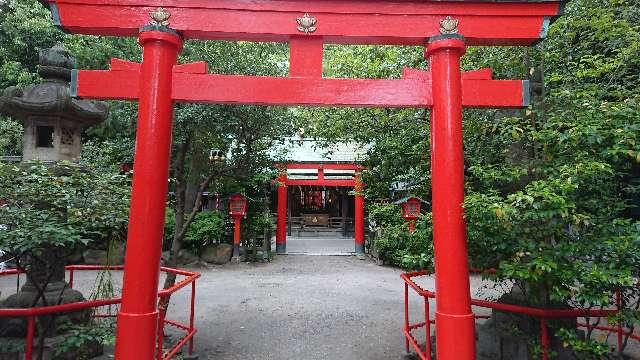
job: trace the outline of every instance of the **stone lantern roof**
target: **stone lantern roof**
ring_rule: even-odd
[[[6,88],[0,96],[0,114],[8,115],[17,120],[25,121],[34,116],[56,117],[62,120],[71,121],[82,127],[94,125],[105,120],[108,114],[108,108],[104,102],[76,99],[71,96],[69,86],[72,71],[76,66],[76,62],[62,44],[58,44],[51,48],[40,51],[38,71],[44,80],[40,83],[23,89],[15,87]]]

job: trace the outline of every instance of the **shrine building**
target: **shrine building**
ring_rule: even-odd
[[[276,234],[276,250],[280,253],[287,253],[286,242],[287,237],[306,238],[352,238],[354,242],[351,251],[360,254],[364,252],[364,200],[360,193],[362,189],[362,184],[359,179],[363,167],[359,164],[366,154],[366,147],[360,144],[344,142],[329,146],[323,146],[320,141],[308,139],[288,138],[274,148],[280,161],[274,165],[278,168],[277,188],[272,193],[271,207],[278,219]]]

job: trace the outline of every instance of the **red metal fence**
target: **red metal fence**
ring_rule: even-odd
[[[160,312],[159,323],[163,325],[158,327],[157,342],[157,360],[170,360],[188,343],[188,352],[191,356],[193,349],[194,336],[197,330],[194,326],[196,279],[200,277],[200,273],[177,269],[161,267],[161,271],[168,274],[170,273],[186,277],[170,288],[159,291],[158,298],[162,299],[175,293],[191,284],[189,319],[188,325],[177,321],[167,319],[165,313]],[[25,344],[25,359],[30,360],[33,354],[33,344],[36,328],[36,317],[46,315],[83,310],[93,308],[99,308],[103,306],[116,305],[121,303],[121,297],[111,299],[98,299],[66,304],[31,308],[7,309],[0,309],[0,317],[22,317],[27,319],[27,332]],[[69,287],[73,289],[74,281],[74,275],[75,271],[124,270],[124,266],[67,265]],[[169,349],[164,349],[164,342],[165,326],[170,326],[184,332],[183,336]],[[12,269],[0,271],[0,276],[19,275],[24,272]],[[94,317],[104,318],[117,316],[112,313],[105,314],[95,313]]]
[[[413,278],[430,275],[426,270],[401,274],[401,278],[405,281],[404,298],[404,308],[405,314],[403,331],[405,338],[406,351],[409,352],[410,346],[422,360],[432,360],[431,325],[435,326],[435,320],[430,319],[430,299],[435,299],[435,292],[424,289],[415,282]],[[550,338],[547,325],[549,319],[590,317],[597,318],[605,317],[619,313],[620,300],[620,294],[616,292],[615,299],[618,309],[604,310],[582,309],[557,310],[536,308],[524,306],[499,303],[498,302],[475,299],[471,299],[471,305],[478,307],[498,310],[505,312],[527,315],[538,319],[540,323],[540,343],[542,351],[541,360],[549,360],[549,354]],[[634,340],[640,341],[640,335],[626,329],[620,323],[615,326],[605,325],[596,326],[578,321],[578,326],[617,334],[617,349],[622,349],[624,335]],[[409,316],[409,287],[415,290],[417,294],[424,299],[425,322],[411,323]],[[425,346],[421,347],[412,332],[420,328],[425,328]],[[490,316],[476,314],[475,319],[486,319]]]

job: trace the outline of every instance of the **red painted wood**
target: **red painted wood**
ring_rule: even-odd
[[[277,202],[277,212],[276,235],[276,249],[277,253],[286,253],[286,243],[287,203],[287,177],[286,172],[282,172],[278,179]]]
[[[122,360],[154,359],[158,318],[157,302],[160,261],[168,184],[169,166],[172,127],[173,103],[171,98],[172,70],[183,44],[179,37],[165,32],[148,31],[140,34],[139,41],[143,49],[143,62],[140,66],[141,83],[146,85],[140,89],[136,138],[136,146],[126,253],[122,295],[122,302],[117,321],[115,358]]]
[[[467,45],[529,45],[544,34],[549,17],[559,14],[561,1],[502,1],[498,2],[454,1],[327,0],[323,1],[280,0],[42,0],[48,2],[63,27],[70,32],[98,35],[137,36],[139,28],[149,22],[149,13],[162,5],[171,13],[171,26],[187,38],[291,42],[291,78],[209,75],[204,63],[175,66],[178,39],[167,40],[168,34],[140,35],[145,61],[141,65],[115,60],[110,71],[79,71],[75,87],[80,96],[103,98],[140,100],[136,157],[122,306],[118,319],[116,357],[122,359],[152,359],[157,322],[156,298],[162,229],[171,129],[172,101],[276,105],[329,105],[387,107],[432,107],[432,162],[434,231],[437,298],[438,360],[474,360],[474,320],[470,312],[467,256],[463,210],[462,107],[521,107],[524,84],[520,81],[494,81],[486,70],[461,76],[459,58],[466,45],[460,40],[438,40],[428,45],[432,74],[408,69],[403,80],[321,79],[321,43],[423,45],[431,36],[439,35],[439,22],[448,14],[459,20],[459,33],[466,38]],[[355,232],[356,252],[364,252],[364,201],[359,174],[355,180],[322,180],[322,173],[319,180],[284,180],[278,191],[278,233],[276,243],[279,252],[286,243],[286,225],[286,184],[341,186],[355,186]],[[317,30],[302,40],[295,19],[307,12],[317,19]]]
[[[289,42],[290,56],[290,77],[322,77],[323,67],[323,39],[319,37],[296,36],[291,38]]]
[[[140,69],[140,63],[128,61],[126,60],[116,58],[112,58],[109,66],[110,70],[115,71],[134,71],[138,72]]]
[[[539,39],[546,18],[558,15],[561,1],[528,2],[516,1],[507,2],[455,1],[408,1],[404,2],[351,0],[347,1],[205,1],[95,0],[46,0],[51,4],[56,4],[62,25],[69,32],[100,35],[136,36],[139,28],[149,21],[149,12],[161,5],[172,14],[171,27],[179,31],[187,38],[287,42],[291,36],[299,35],[295,19],[308,12],[318,20],[317,30],[311,36],[323,36],[325,43],[422,45],[431,36],[438,35],[439,22],[444,16],[451,15],[460,20],[460,33],[466,37],[469,45],[528,45]]]
[[[471,306],[468,270],[466,227],[464,219],[464,165],[462,111],[463,103],[460,58],[465,53],[465,43],[456,37],[433,41],[427,45],[427,54],[432,70],[434,103],[431,114],[432,203],[433,223],[434,261],[436,273],[436,320],[437,360],[475,360],[475,324]]]
[[[241,240],[241,220],[242,218],[238,216],[233,216],[234,222],[234,231],[233,248],[234,252],[233,256],[239,256],[239,248]],[[237,248],[237,252],[236,254],[236,250]]]
[[[263,77],[253,76],[174,73],[173,99],[178,102],[219,103],[230,104],[333,106],[374,107],[430,107],[432,103],[430,81],[418,78],[396,79],[354,79]],[[137,72],[115,71],[78,71],[77,96],[87,98],[134,100],[138,97],[138,79]],[[464,81],[463,102],[464,107],[485,108],[519,108],[523,106],[523,80],[483,80],[469,79]]]
[[[520,0],[504,1],[498,4],[485,0],[452,0],[446,1],[436,0],[414,1],[358,0],[353,1],[337,0],[323,0],[319,1],[299,0],[215,0],[122,0],[46,0],[50,2],[77,4],[83,4],[125,6],[145,6],[149,4],[167,8],[171,7],[257,11],[272,11],[291,12],[302,11],[312,13],[316,12],[358,14],[430,14],[457,15],[467,13],[482,15],[512,15],[523,11],[522,2],[536,3],[535,6],[528,6],[525,8],[531,10],[531,15],[546,15],[557,7],[558,0],[543,0],[537,1]]]
[[[205,74],[208,72],[208,66],[207,62],[200,61],[191,63],[176,65],[173,68],[173,72],[182,73]],[[133,71],[137,72],[140,71],[140,63],[133,62],[121,59],[116,58],[112,58],[109,66],[110,70],[115,71]]]
[[[208,66],[207,62],[203,61],[188,63],[174,66],[173,73],[182,73],[203,74],[207,74],[208,70]]]

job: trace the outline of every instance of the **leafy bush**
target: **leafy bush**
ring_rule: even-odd
[[[263,235],[265,231],[270,232],[275,230],[275,219],[273,215],[268,211],[257,211],[254,213],[250,212],[247,216],[246,220],[246,233],[250,236]]]
[[[164,232],[163,250],[169,250],[171,246],[173,239],[175,228],[175,212],[171,206],[167,206],[165,210],[165,217]]]
[[[566,329],[562,328],[555,332],[555,333],[558,338],[563,341],[563,345],[566,347],[570,347],[575,352],[579,359],[590,360],[598,360],[606,358],[608,357],[606,355],[610,353],[609,347],[605,344],[589,338],[584,338],[576,333],[575,329]]]
[[[226,216],[220,212],[205,211],[197,213],[193,222],[185,234],[184,246],[196,252],[197,253],[203,247],[220,242],[224,235]]]
[[[106,320],[86,325],[79,325],[71,326],[61,330],[66,331],[64,339],[54,350],[56,355],[67,354],[74,352],[75,358],[79,360],[88,359],[92,357],[89,349],[95,346],[106,346],[115,344],[115,322]]]
[[[401,208],[399,205],[388,203],[372,203],[367,206],[367,208],[369,223],[375,228],[383,228],[391,226],[397,226],[405,223],[401,216]]]
[[[18,258],[28,253],[33,256],[52,247],[72,249],[77,245],[91,240],[105,241],[122,235],[127,224],[129,201],[129,187],[127,178],[115,173],[105,172],[68,162],[61,162],[49,165],[34,161],[20,164],[0,163],[0,197],[6,204],[0,208],[0,223],[7,227],[0,234],[0,248]]]
[[[395,225],[390,225],[381,229],[381,236],[376,239],[375,245],[381,258],[386,262],[409,270],[428,269],[433,268],[432,222],[430,213],[422,216],[417,220],[414,233],[410,234],[406,223]],[[396,217],[400,218],[399,213]]]

